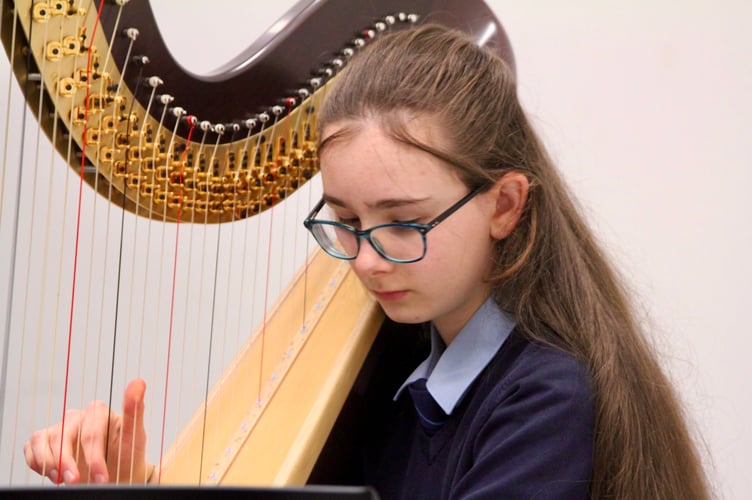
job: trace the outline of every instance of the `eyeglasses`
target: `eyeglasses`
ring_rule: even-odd
[[[413,223],[391,223],[378,225],[366,230],[359,230],[351,226],[336,221],[315,219],[325,204],[323,197],[305,219],[304,224],[324,251],[331,256],[343,260],[353,260],[359,254],[361,239],[367,240],[378,254],[388,261],[395,263],[413,263],[425,257],[427,247],[426,234],[459,209],[483,190],[482,186],[472,191],[427,224]]]

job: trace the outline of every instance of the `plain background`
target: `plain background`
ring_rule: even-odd
[[[531,1],[489,0],[490,5],[504,26],[514,49],[522,101],[608,252],[625,276],[666,367],[676,383],[701,446],[709,474],[719,498],[738,499],[752,495],[752,438],[748,429],[752,411],[749,326],[747,317],[752,305],[752,222],[752,91],[752,36],[749,32],[752,4],[743,0],[632,1],[558,0]],[[153,2],[164,35],[179,60],[197,73],[212,70],[249,45],[295,1],[254,2],[184,0],[177,2]],[[7,62],[0,64],[0,76],[7,82]]]

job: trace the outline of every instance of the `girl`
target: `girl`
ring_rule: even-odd
[[[375,487],[383,498],[709,498],[708,486],[676,396],[639,327],[622,284],[600,249],[519,105],[514,76],[505,63],[460,34],[432,24],[384,36],[357,55],[334,83],[319,114],[320,156],[324,195],[305,223],[323,249],[336,258],[349,259],[356,274],[394,322],[430,325],[430,348],[425,359],[394,387],[386,400],[374,399],[358,466],[362,481]],[[94,479],[104,481],[133,472],[137,481],[152,470],[143,456],[145,437],[142,427],[122,440],[137,449],[133,469],[107,470],[103,454],[106,417],[92,418],[97,409],[74,413],[66,429],[69,452],[81,422],[82,440],[99,443],[85,460]],[[37,471],[56,469],[55,446],[45,441],[45,433],[36,433],[25,449],[28,464]],[[110,424],[126,430],[125,421],[138,417],[145,384],[137,380],[126,389],[124,417],[113,416]],[[82,476],[71,454],[63,452],[63,477],[73,483]],[[111,443],[109,464],[119,451]]]

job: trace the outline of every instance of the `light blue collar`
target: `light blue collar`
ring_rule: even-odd
[[[408,384],[420,378],[427,378],[427,387],[430,394],[447,414],[451,414],[469,387],[491,360],[510,334],[516,323],[514,318],[500,310],[493,299],[489,298],[480,307],[449,346],[445,346],[437,330],[431,325],[431,353],[413,372],[405,381],[394,396],[395,401]]]

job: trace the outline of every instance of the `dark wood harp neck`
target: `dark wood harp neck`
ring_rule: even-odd
[[[352,0],[300,1],[251,46],[212,74],[199,76],[187,70],[171,57],[148,1],[92,3],[80,10],[78,1],[4,1],[2,5],[2,40],[29,107],[67,163],[111,203],[157,221],[202,224],[233,222],[259,214],[283,201],[318,172],[315,132],[316,108],[325,88],[351,53],[380,33],[418,22],[438,22],[471,33],[479,43],[495,50],[513,67],[514,61],[504,29],[481,0]],[[323,301],[322,311],[303,321],[311,331],[284,370],[283,381],[271,389],[274,403],[257,412],[251,403],[229,415],[225,408],[234,393],[213,391],[208,409],[197,414],[164,461],[163,482],[243,484],[304,484],[382,322],[382,312],[365,293],[345,265],[316,255],[283,295],[268,322],[268,332],[301,329],[291,318],[312,302]],[[226,388],[242,385],[259,346],[247,345],[219,384]],[[200,420],[227,422],[227,431],[212,444],[200,444]],[[266,341],[267,356],[285,357],[289,346]],[[250,432],[238,436],[236,428],[254,413]],[[259,460],[253,450],[275,450]],[[291,408],[303,416],[290,418]],[[227,448],[234,448],[231,458],[225,456]]]

